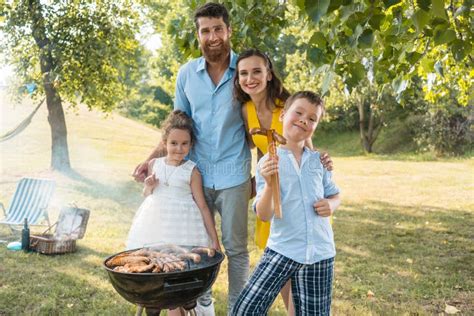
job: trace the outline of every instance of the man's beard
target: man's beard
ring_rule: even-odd
[[[206,60],[213,63],[218,62],[228,57],[230,52],[230,41],[228,40],[222,42],[222,46],[218,49],[212,49],[210,48],[206,45],[201,46],[201,50]]]

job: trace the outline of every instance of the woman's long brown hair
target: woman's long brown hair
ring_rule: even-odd
[[[282,101],[281,107],[283,107],[284,102],[289,98],[290,94],[286,88],[283,85],[281,81],[275,73],[272,63],[270,59],[267,55],[260,51],[256,49],[249,49],[240,54],[236,63],[236,72],[234,78],[234,88],[233,92],[234,94],[234,98],[238,101],[243,105],[246,102],[251,100],[250,96],[243,91],[239,83],[239,62],[244,59],[254,56],[260,57],[264,60],[267,67],[267,70],[271,73],[272,79],[268,81],[266,89],[267,93],[267,100],[272,101],[266,103],[271,105],[270,110],[273,110],[273,104],[276,105],[277,98]]]

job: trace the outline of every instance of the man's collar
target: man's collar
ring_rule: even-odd
[[[235,54],[233,50],[231,50],[230,55],[230,61],[229,68],[233,69],[234,70],[236,69],[236,65],[238,57],[237,54]]]
[[[200,57],[198,61],[198,65],[196,71],[197,72],[198,72],[202,71],[206,69],[206,62],[204,56],[203,56],[201,57]]]
[[[233,50],[231,50],[230,55],[230,59],[229,68],[230,68],[235,71],[237,59],[238,57]],[[206,61],[204,57],[205,56],[201,56],[198,61],[196,72],[198,72],[202,71],[206,69]]]

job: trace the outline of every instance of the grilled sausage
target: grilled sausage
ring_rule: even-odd
[[[201,261],[201,256],[199,254],[195,253],[185,253],[187,254],[182,254],[178,255],[178,258],[183,259],[189,259],[193,261],[193,262],[197,264],[198,263]]]
[[[201,254],[207,254],[209,258],[210,257],[214,257],[215,253],[215,249],[211,248],[203,247],[196,247],[191,250],[191,252]]]
[[[130,271],[128,272],[137,273],[142,273],[151,271],[155,266],[153,263],[149,263],[151,264],[146,265],[148,264],[142,265],[144,264],[126,264],[124,267]]]
[[[126,267],[122,266],[118,266],[114,268],[113,271],[125,273],[130,273],[130,272]]]
[[[171,272],[172,270],[172,268],[170,264],[168,263],[164,263],[163,266],[163,272],[168,273],[166,272]]]
[[[174,261],[169,263],[173,270],[171,271],[182,271],[184,270],[186,266],[185,262],[181,261]]]
[[[146,264],[150,263],[150,259],[146,257],[142,256],[133,256],[127,255],[129,256],[117,256],[110,259],[107,263],[108,267],[123,266],[127,264],[127,263],[131,263],[131,264],[140,262],[144,262]]]
[[[164,263],[158,258],[153,258],[152,261],[155,265],[155,270],[160,270],[158,271],[157,272],[163,271],[163,265]]]

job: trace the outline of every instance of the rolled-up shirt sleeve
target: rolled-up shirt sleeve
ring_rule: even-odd
[[[340,190],[332,180],[332,172],[324,168],[323,178],[324,196],[326,198],[340,193]]]

